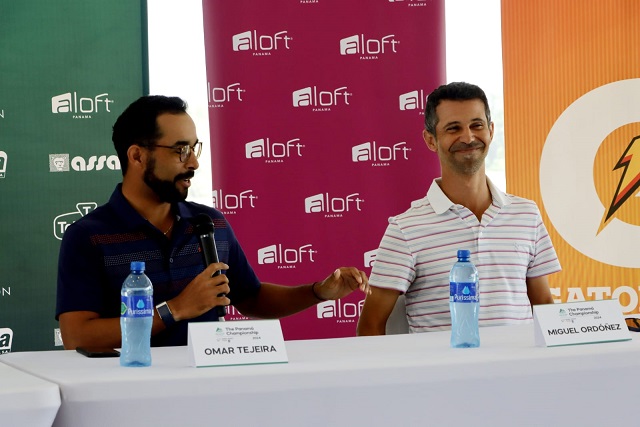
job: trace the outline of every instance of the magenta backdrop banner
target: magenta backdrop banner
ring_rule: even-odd
[[[290,285],[321,281],[339,266],[355,266],[369,273],[389,217],[408,209],[411,201],[424,196],[432,179],[440,174],[438,163],[421,138],[426,95],[445,80],[444,0],[272,0],[203,0],[208,100],[210,117],[214,206],[226,215],[261,281]],[[365,296],[358,291],[339,301],[331,301],[282,320],[285,340],[353,336]],[[243,318],[233,308],[227,320]]]

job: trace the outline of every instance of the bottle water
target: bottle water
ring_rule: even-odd
[[[474,265],[470,260],[470,251],[466,250],[458,250],[457,254],[458,260],[453,266],[450,272],[450,309],[452,322],[451,337],[451,347],[460,348],[478,347],[480,343],[478,321],[479,304],[478,271]]]
[[[125,280],[121,290],[121,316],[120,320],[122,339],[122,345],[120,357],[120,365],[131,367],[151,366],[151,354],[150,343],[153,318],[153,288],[150,280],[144,273],[146,263],[134,260],[131,264],[131,272]]]

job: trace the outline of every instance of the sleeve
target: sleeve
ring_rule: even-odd
[[[72,311],[91,311],[100,313],[104,305],[101,285],[100,272],[104,270],[100,264],[101,256],[97,252],[96,246],[92,245],[89,233],[80,225],[76,223],[71,225],[64,233],[59,253],[58,264],[56,310],[55,317],[57,321],[61,313]]]
[[[261,284],[257,276],[249,262],[232,229],[227,221],[227,226],[229,249],[229,259],[227,263],[230,267],[226,274],[229,280],[230,292],[228,296],[232,304],[237,303],[257,294],[260,288]]]
[[[536,239],[534,243],[534,255],[526,274],[527,278],[533,278],[548,275],[560,271],[561,269],[560,263],[548,232],[543,222],[539,211],[536,206]]]
[[[396,290],[405,293],[416,277],[415,260],[410,247],[406,240],[404,234],[394,218],[390,218],[389,223],[378,248],[369,281],[372,286]]]

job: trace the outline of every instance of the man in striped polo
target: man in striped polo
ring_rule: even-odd
[[[451,329],[451,320],[449,305],[449,272],[456,259],[457,249],[468,249],[479,272],[480,309],[479,322],[481,326],[520,324],[532,322],[531,305],[553,303],[546,276],[561,270],[557,256],[536,204],[532,201],[502,192],[485,175],[485,160],[494,132],[487,98],[482,89],[472,84],[458,82],[440,86],[428,96],[423,137],[429,149],[438,155],[442,176],[434,180],[424,198],[414,201],[408,210],[391,218],[378,250],[370,278],[372,293],[366,298],[357,329],[358,335],[385,335],[385,326],[400,294],[404,294],[409,331],[413,333]]]

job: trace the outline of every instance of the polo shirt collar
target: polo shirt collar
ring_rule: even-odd
[[[111,196],[109,203],[115,212],[120,218],[122,222],[126,224],[133,230],[148,226],[148,221],[134,209],[122,193],[122,183],[119,183]],[[181,202],[172,205],[172,209],[177,215],[177,220],[179,221],[184,218],[185,219],[190,220],[194,215],[190,212],[185,203]]]
[[[441,178],[437,178],[433,180],[427,193],[426,198],[434,210],[435,213],[439,215],[450,209],[454,204],[445,194],[440,187],[438,183],[441,181]],[[510,199],[507,195],[494,185],[492,181],[487,177],[486,179],[492,196],[493,203],[500,208],[510,203]]]

